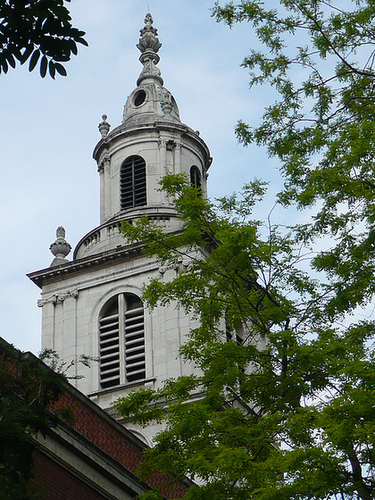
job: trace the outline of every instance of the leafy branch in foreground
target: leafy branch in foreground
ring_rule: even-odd
[[[157,469],[179,478],[186,475],[199,482],[183,497],[187,499],[301,499],[356,498],[370,500],[375,494],[374,470],[375,420],[373,409],[375,367],[373,349],[375,326],[371,320],[340,327],[327,316],[326,307],[335,291],[312,280],[298,265],[304,257],[292,234],[282,234],[272,225],[266,228],[251,219],[252,208],[265,189],[258,180],[245,186],[242,197],[233,196],[219,200],[216,206],[204,198],[180,176],[168,176],[161,182],[168,195],[173,199],[184,226],[179,234],[166,234],[155,224],[144,218],[132,225],[124,223],[124,235],[131,241],[143,241],[147,255],[157,256],[165,265],[185,262],[174,281],[153,280],[145,289],[144,297],[150,305],[176,303],[198,319],[199,326],[191,332],[180,353],[182,359],[196,367],[196,375],[170,380],[159,391],[143,390],[120,400],[114,405],[121,415],[143,425],[153,421],[165,421],[165,429],[157,435],[155,447],[149,450],[141,471],[144,476]]]
[[[9,67],[15,68],[18,62],[22,65],[29,59],[29,71],[33,71],[39,62],[40,75],[43,79],[48,71],[50,76],[54,79],[57,73],[63,76],[67,74],[63,63],[69,61],[72,55],[78,55],[78,43],[85,46],[89,45],[84,38],[85,32],[73,27],[69,11],[64,4],[71,0],[34,0],[30,1],[4,0],[0,4],[0,73],[7,73]]]
[[[317,270],[327,272],[336,291],[330,303],[330,314],[346,313],[370,302],[375,291],[374,271],[375,195],[374,163],[375,157],[375,84],[375,4],[369,0],[355,0],[344,2],[321,0],[283,0],[275,1],[244,0],[237,3],[216,3],[212,13],[217,19],[231,26],[236,23],[247,22],[258,41],[259,49],[255,49],[243,60],[243,67],[250,69],[250,85],[270,85],[278,96],[277,101],[267,107],[260,126],[251,127],[241,120],[237,126],[237,136],[244,145],[252,143],[266,146],[269,154],[279,159],[285,183],[279,199],[285,204],[295,204],[299,208],[314,207],[315,213],[312,222],[300,227],[300,237],[304,242],[327,234],[332,239],[330,248],[316,256],[314,263]]]
[[[91,368],[93,362],[98,362],[98,358],[84,354],[80,354],[76,359],[71,359],[69,362],[61,360],[59,354],[54,350],[49,348],[45,348],[39,355],[39,359],[45,363],[52,371],[58,374],[62,375],[68,380],[76,380],[84,377],[81,375],[72,375],[69,373],[73,367],[80,365]]]

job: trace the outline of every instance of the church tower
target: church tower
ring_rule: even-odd
[[[141,244],[128,244],[120,233],[121,221],[133,221],[144,215],[160,224],[167,232],[181,231],[181,223],[171,202],[158,188],[158,182],[167,173],[185,173],[205,196],[207,172],[212,160],[207,146],[197,133],[181,122],[177,104],[171,93],[166,89],[158,66],[160,44],[151,14],[147,14],[138,45],[143,69],[137,81],[137,87],[131,92],[125,104],[122,123],[111,131],[107,116],[103,115],[99,128],[101,139],[94,149],[93,156],[97,163],[100,180],[100,225],[84,236],[76,246],[71,262],[66,258],[72,249],[65,239],[65,230],[60,227],[57,231],[57,238],[50,248],[55,257],[50,267],[28,274],[29,278],[43,290],[38,304],[42,309],[42,348],[53,348],[67,364],[82,354],[98,357],[99,362],[88,369],[75,364],[76,375],[84,376],[74,382],[78,388],[105,409],[109,408],[112,402],[130,390],[139,387],[159,387],[166,378],[190,373],[192,369],[178,358],[178,351],[188,333],[194,326],[191,318],[178,308],[157,306],[152,312],[142,305],[142,286],[155,276],[167,280],[175,277],[176,269],[161,269],[159,263],[143,254]]]

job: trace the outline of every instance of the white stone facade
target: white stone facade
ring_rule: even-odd
[[[141,253],[140,248],[136,249],[131,245],[116,254],[110,253],[103,257],[103,263],[97,262],[91,267],[93,259],[79,260],[75,261],[78,273],[70,264],[56,268],[47,268],[43,277],[44,283],[42,297],[39,303],[43,310],[42,329],[42,347],[49,347],[57,351],[64,360],[76,359],[81,353],[99,358],[98,320],[101,309],[110,297],[121,292],[131,293],[141,297],[143,284],[153,277],[169,279],[176,274],[177,270],[164,271],[155,260],[148,259]],[[191,319],[181,310],[175,307],[159,307],[153,310],[145,309],[146,379],[143,381],[116,388],[115,392],[127,390],[131,387],[147,384],[157,388],[163,379],[183,373],[191,373],[188,366],[183,367],[182,363],[177,357],[178,351],[189,331],[194,325]],[[75,384],[82,392],[99,396],[103,393],[103,400],[111,400],[105,395],[113,389],[100,391],[99,368],[94,363],[91,369],[76,365],[74,375],[84,375],[84,378],[76,380]]]

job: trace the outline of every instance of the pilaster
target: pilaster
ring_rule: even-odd
[[[100,176],[100,222],[103,223],[109,218],[110,210],[108,201],[110,198],[110,189],[111,185],[110,180],[110,175],[111,163],[109,155],[105,155],[100,163],[98,167],[98,171]]]

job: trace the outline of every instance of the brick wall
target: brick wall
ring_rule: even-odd
[[[166,499],[175,498],[182,498],[188,489],[188,482],[172,482],[170,478],[160,473],[155,473],[142,483],[136,481],[135,475],[139,465],[144,458],[143,451],[146,447],[141,441],[118,423],[99,407],[67,382],[65,394],[58,399],[51,409],[54,413],[63,408],[69,408],[73,414],[74,419],[73,423],[66,423],[70,434],[74,439],[78,438],[77,433],[87,440],[100,449],[102,453],[124,467],[124,476],[131,476],[140,491],[145,490],[145,483],[152,489],[159,488]],[[34,455],[33,468],[33,477],[30,481],[33,486],[39,488],[38,498],[46,500],[105,500],[103,488],[103,495],[96,492],[94,484],[89,485],[79,478],[80,472],[77,467],[77,477],[74,473],[74,469],[68,470],[63,467],[64,458],[60,457],[62,461],[58,463],[53,459],[54,453],[59,457],[59,452],[46,453],[43,442]],[[31,360],[46,368],[37,358],[31,354],[24,355],[1,339],[4,348],[8,349],[6,357],[2,351],[0,341],[0,362],[13,376],[17,377],[17,363],[23,364],[27,367]],[[57,444],[62,439],[51,429],[51,440],[55,436]],[[30,378],[25,381],[29,387]],[[75,432],[70,432],[69,425]]]
[[[69,389],[67,393],[61,397],[55,405],[54,410],[68,407],[73,412],[74,420],[72,426],[75,430],[133,473],[136,473],[138,466],[144,458],[142,453],[143,447],[136,444],[137,439],[132,440],[122,431],[122,427],[112,419],[103,417],[103,411],[93,403],[84,397],[77,397],[74,390]],[[166,476],[159,473],[150,476],[145,482],[152,488],[158,488],[162,487],[161,491],[166,498],[182,498],[188,489],[187,485],[181,482],[177,483],[173,482]]]
[[[44,500],[105,500],[105,498],[55,462],[51,459],[38,451],[33,454],[33,478],[30,482],[36,490],[37,498]]]

